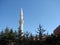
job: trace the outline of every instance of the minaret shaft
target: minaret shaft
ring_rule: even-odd
[[[23,9],[21,7],[20,16],[20,30],[23,34],[23,26],[24,22],[23,17]]]

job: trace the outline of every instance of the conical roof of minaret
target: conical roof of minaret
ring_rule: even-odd
[[[23,15],[23,9],[21,7],[20,15]]]

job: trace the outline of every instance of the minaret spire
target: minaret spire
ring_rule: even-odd
[[[23,9],[21,7],[20,14],[20,22],[19,20],[20,28],[19,26],[21,33],[23,33],[23,26],[24,22],[23,17]],[[22,34],[22,35],[23,35],[24,34]]]

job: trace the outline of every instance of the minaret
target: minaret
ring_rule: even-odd
[[[20,22],[19,20],[20,28],[19,26],[20,30],[20,34],[21,33],[23,33],[23,26],[24,22],[23,17],[23,9],[21,7],[20,14]],[[22,35],[23,35],[24,34],[22,34]]]

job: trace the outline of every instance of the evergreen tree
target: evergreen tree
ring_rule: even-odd
[[[31,32],[29,39],[32,40],[33,40],[34,37]]]
[[[43,35],[43,31],[44,33],[45,31],[39,23],[39,26],[37,30],[39,30],[36,32],[40,35],[39,36],[40,41]]]

